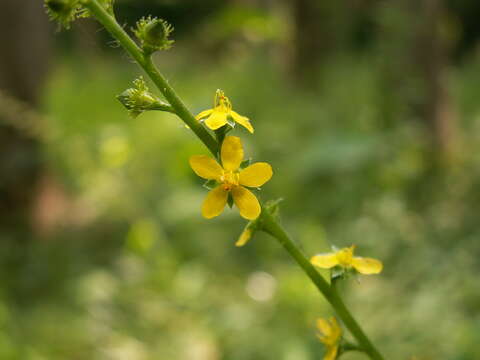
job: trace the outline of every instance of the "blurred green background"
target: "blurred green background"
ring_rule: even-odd
[[[215,90],[220,87],[229,96],[236,111],[251,118],[256,131],[253,136],[238,127],[233,133],[243,138],[247,156],[273,164],[274,176],[260,194],[262,201],[282,197],[281,220],[308,255],[356,243],[358,254],[383,260],[385,267],[382,275],[352,279],[341,287],[348,305],[387,359],[480,359],[480,240],[480,155],[480,51],[480,3],[473,0],[338,1],[195,0],[117,0],[118,19],[128,30],[140,16],[151,14],[165,18],[175,26],[175,48],[156,57],[157,64],[194,113],[211,107]],[[245,224],[234,209],[209,222],[201,217],[199,209],[206,191],[187,164],[190,155],[206,152],[200,143],[173,115],[157,112],[131,119],[115,98],[142,73],[100,26],[88,19],[76,22],[70,31],[55,32],[38,0],[3,0],[0,6],[0,322],[0,359],[42,360],[49,359],[309,360],[322,358],[324,349],[315,336],[315,318],[333,314],[328,305],[273,238],[260,234],[240,250],[233,245]],[[344,359],[360,359],[364,356],[349,352]]]

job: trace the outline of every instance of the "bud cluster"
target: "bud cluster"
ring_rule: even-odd
[[[133,30],[134,34],[138,38],[145,53],[150,54],[159,50],[168,50],[172,45],[174,41],[169,39],[169,37],[173,30],[173,27],[164,20],[154,17],[149,16],[140,19]]]

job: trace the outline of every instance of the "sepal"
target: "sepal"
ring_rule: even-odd
[[[203,185],[203,187],[209,190],[213,190],[217,185],[217,181],[213,179],[209,179],[211,180],[207,180]]]

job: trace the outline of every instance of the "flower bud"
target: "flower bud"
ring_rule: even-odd
[[[173,30],[172,26],[162,19],[149,16],[149,17],[140,19],[137,23],[137,27],[133,30],[136,36],[140,41],[144,51],[149,54],[159,50],[166,50],[170,48],[174,41],[168,39]]]
[[[151,94],[145,82],[141,76],[133,82],[134,87],[126,90],[116,98],[123,104],[130,114],[134,118],[146,111],[153,110],[158,110],[170,112],[174,112],[171,106],[161,101]]]
[[[45,0],[44,4],[46,11],[49,16],[51,20],[54,20],[58,22],[60,26],[62,26],[67,29],[70,27],[70,23],[78,17],[81,7],[78,0]]]

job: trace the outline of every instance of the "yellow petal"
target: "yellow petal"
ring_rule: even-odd
[[[258,162],[260,163],[255,163],[249,166],[243,170],[239,172],[239,183],[242,185],[252,187],[259,187],[268,181],[269,181],[273,174],[271,166],[267,163],[263,162]]]
[[[247,219],[252,220],[256,219],[261,213],[261,208],[259,203],[257,199],[253,193],[245,188],[241,186],[237,186],[232,189],[232,194],[235,204],[239,209],[241,216]]]
[[[332,331],[331,335],[332,339],[336,342],[340,339],[342,332],[341,328],[337,321],[335,317],[331,317],[329,321],[330,321],[331,327],[331,331]]]
[[[322,318],[318,318],[316,324],[318,329],[324,337],[329,338],[332,332],[332,331],[330,323],[325,319]],[[318,338],[322,339],[321,337]],[[323,339],[322,342],[324,342]]]
[[[244,155],[243,153],[243,149],[240,138],[233,136],[227,136],[224,140],[221,149],[221,158],[224,170],[236,171],[239,167]]]
[[[309,260],[312,264],[321,268],[328,269],[333,267],[339,264],[338,258],[337,257],[335,253],[326,253],[322,254],[319,254],[314,256]]]
[[[352,260],[352,265],[359,273],[364,274],[377,274],[381,272],[383,268],[383,265],[381,261],[372,258],[354,257]]]
[[[215,130],[221,127],[226,124],[227,124],[227,113],[223,111],[215,110],[213,110],[211,115],[205,120],[205,123],[210,129]]]
[[[230,115],[234,120],[235,121],[246,128],[250,133],[253,133],[254,131],[249,119],[246,117],[240,115],[234,111],[232,110],[230,110]]]
[[[223,173],[222,167],[214,159],[204,155],[190,156],[189,162],[191,167],[197,175],[203,178],[208,180],[212,179],[219,180]]]
[[[336,346],[328,346],[325,354],[323,359],[326,360],[335,360],[337,356],[338,349],[338,345],[334,345]]]
[[[239,238],[235,244],[235,246],[240,247],[245,245],[250,239],[252,235],[252,231],[251,229],[247,227],[242,233]]]
[[[202,208],[202,215],[208,219],[212,218],[221,214],[227,202],[228,192],[220,185],[212,190],[208,193],[206,198],[203,203]]]
[[[196,120],[199,120],[204,118],[210,115],[213,111],[213,109],[207,109],[209,110],[205,110],[201,112],[197,115],[195,116]]]

